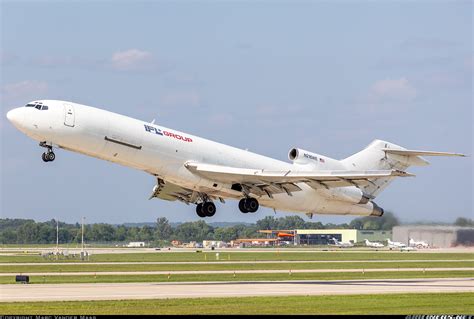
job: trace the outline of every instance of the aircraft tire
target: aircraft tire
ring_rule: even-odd
[[[249,212],[246,207],[245,203],[246,199],[244,198],[240,200],[238,206],[239,206],[239,210],[243,213],[247,213]]]
[[[258,200],[254,198],[247,198],[245,201],[245,206],[248,212],[253,213],[254,213],[258,210],[259,206]]]
[[[54,161],[55,159],[55,153],[53,152],[49,152],[46,154],[48,161]]]
[[[42,159],[44,162],[48,162],[49,160],[46,153],[44,152],[42,155]]]
[[[196,212],[198,216],[202,218],[206,217],[206,214],[204,214],[203,209],[203,204],[201,203],[199,204],[197,204],[196,208]]]
[[[202,212],[206,215],[204,216],[210,217],[214,216],[216,212],[216,207],[214,203],[212,202],[207,202],[202,205]]]

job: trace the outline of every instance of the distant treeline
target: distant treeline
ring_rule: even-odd
[[[209,240],[220,240],[228,242],[238,238],[251,238],[266,237],[262,234],[257,230],[319,229],[355,229],[390,230],[395,226],[399,225],[399,221],[392,213],[388,212],[381,217],[366,217],[356,218],[349,223],[337,224],[306,221],[298,216],[289,216],[278,218],[268,216],[258,221],[254,224],[241,224],[225,227],[214,227],[203,221],[187,222],[172,226],[165,217],[158,218],[155,224],[151,225],[136,226],[114,225],[102,223],[85,225],[84,238],[85,243],[126,243],[132,241],[143,241],[155,246],[167,245],[171,240],[178,240],[182,242]],[[0,219],[0,244],[56,244],[56,220],[46,222],[37,222],[27,219]],[[67,243],[72,244],[81,242],[81,227],[80,223],[70,224],[59,222],[59,242],[63,244]],[[459,217],[454,224],[460,226],[474,226],[474,221],[470,219]]]
[[[278,218],[268,216],[258,221],[254,224],[242,224],[226,227],[213,227],[204,221],[186,222],[173,227],[165,217],[158,218],[153,226],[149,225],[137,226],[114,225],[102,223],[98,224],[88,224],[84,226],[84,242],[89,243],[126,243],[132,241],[143,241],[156,246],[166,245],[174,239],[183,242],[209,240],[220,240],[228,242],[238,238],[252,238],[265,237],[265,234],[259,233],[258,230],[313,229],[348,229],[353,228],[358,229],[389,230],[400,223],[392,213],[386,213],[382,218],[369,217],[356,218],[348,224],[336,224],[306,221],[298,216],[289,216]],[[37,222],[27,219],[0,219],[0,244],[56,244],[56,223],[54,219],[47,222]],[[81,227],[80,223],[70,224],[59,222],[59,242],[63,244],[68,243],[72,244],[81,242]]]

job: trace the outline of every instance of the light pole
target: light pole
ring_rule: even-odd
[[[82,217],[82,232],[81,249],[81,260],[85,259],[84,258],[84,223],[85,217]]]
[[[56,253],[59,254],[59,220],[55,220],[57,221],[57,236],[56,240],[57,238],[56,245]]]

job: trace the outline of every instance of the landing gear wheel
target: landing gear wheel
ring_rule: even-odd
[[[48,152],[46,155],[46,156],[48,160],[49,161],[53,161],[55,160],[55,156],[54,152],[50,151],[52,152]]]
[[[56,160],[55,159],[55,154],[54,154],[52,145],[47,143],[48,142],[44,141],[39,143],[39,145],[42,147],[47,148],[47,152],[45,152],[42,154],[42,158],[44,162],[48,162]]]
[[[246,207],[245,203],[246,199],[244,198],[239,201],[239,210],[243,213],[247,213],[249,212]]]
[[[198,216],[202,218],[206,217],[206,214],[204,213],[202,207],[203,209],[203,204],[201,203],[199,204],[197,204],[196,208],[196,212]]]
[[[202,207],[202,211],[206,216],[211,217],[215,215],[216,211],[216,207],[214,203],[210,202],[205,202]]]
[[[245,206],[247,210],[251,213],[255,213],[258,210],[259,206],[258,200],[254,198],[247,198],[245,201]]]

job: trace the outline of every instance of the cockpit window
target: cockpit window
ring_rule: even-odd
[[[43,103],[41,102],[31,102],[33,103],[29,103],[24,106],[27,107],[34,107],[39,110],[48,110],[48,106],[47,105],[43,105]]]

